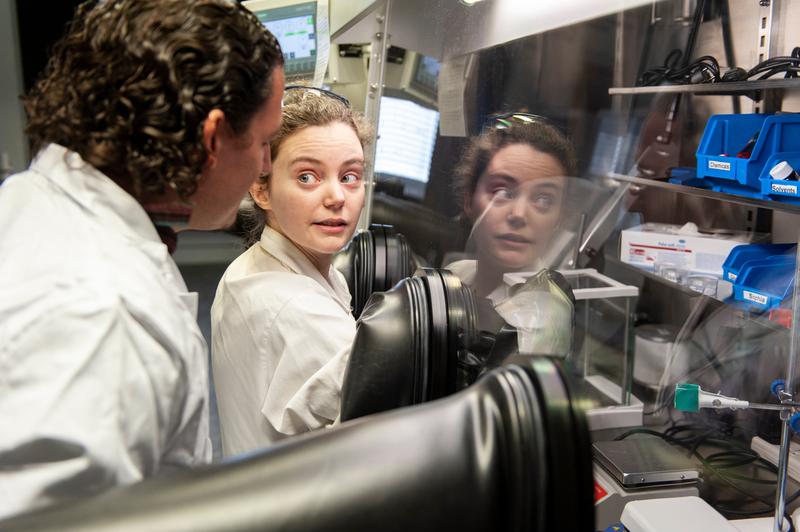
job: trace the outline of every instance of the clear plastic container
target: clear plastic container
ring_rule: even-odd
[[[569,360],[571,366],[585,386],[584,390],[594,404],[588,415],[590,426],[593,430],[642,425],[642,404],[632,393],[634,354],[634,341],[633,320],[639,291],[637,287],[623,284],[592,269],[560,271],[570,284],[575,296],[575,326],[573,340],[573,350]],[[512,273],[505,275],[505,282],[510,285],[523,282],[531,273]]]

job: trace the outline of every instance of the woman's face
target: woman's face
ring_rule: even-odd
[[[354,233],[364,202],[363,168],[364,164],[363,150],[354,130],[348,124],[337,122],[328,125],[307,127],[288,136],[281,144],[272,165],[272,172],[264,194],[258,203],[268,211],[268,224],[288,238],[318,265],[326,262],[348,242]]]
[[[503,272],[523,270],[532,266],[545,253],[558,225],[566,181],[565,170],[555,157],[537,150],[526,144],[511,144],[498,150],[490,161],[484,174],[480,176],[472,196],[467,198],[466,213],[474,224],[472,236],[479,261],[484,261]]]

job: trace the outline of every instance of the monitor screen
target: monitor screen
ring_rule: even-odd
[[[437,99],[438,79],[440,68],[440,63],[434,58],[428,56],[420,55],[416,64],[411,84],[415,88],[425,93],[432,98]]]
[[[245,3],[254,13],[266,28],[275,35],[282,49],[285,61],[284,70],[287,78],[307,77],[313,75],[315,69],[317,48],[315,23],[316,15],[316,1],[312,1],[278,7],[266,8],[258,8],[258,3]]]
[[[384,96],[381,101],[375,161],[375,173],[380,175],[398,177],[423,183],[428,181],[432,156],[438,130],[439,115],[437,111],[419,105],[409,100]]]

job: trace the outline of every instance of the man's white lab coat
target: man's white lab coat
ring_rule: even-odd
[[[64,148],[53,144],[42,149],[28,170],[7,179],[0,188],[0,517],[49,503],[100,492],[115,485],[132,483],[170,467],[205,463],[211,458],[208,430],[207,348],[196,323],[197,294],[190,294],[150,220],[138,202],[107,177]]]
[[[268,226],[258,243],[252,246],[229,266],[220,282],[212,309],[212,365],[220,419],[223,453],[227,456],[263,447],[284,437],[331,425],[339,416],[342,381],[355,332],[355,322],[350,309],[350,294],[343,276],[331,266],[326,280],[292,242]]]

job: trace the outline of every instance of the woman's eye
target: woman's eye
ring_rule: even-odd
[[[298,175],[297,179],[300,183],[305,184],[313,184],[316,180],[315,176],[313,174],[309,173],[302,173]]]
[[[493,198],[500,200],[510,200],[514,199],[515,195],[514,191],[508,188],[503,187],[496,189],[493,193]]]
[[[534,200],[533,202],[536,207],[545,210],[549,209],[553,206],[555,202],[555,198],[551,195],[545,194],[541,194],[543,195],[538,195],[533,198]]]
[[[341,182],[344,184],[352,184],[357,183],[360,179],[359,175],[354,174],[350,173],[352,174],[347,174],[343,176],[342,175]]]

